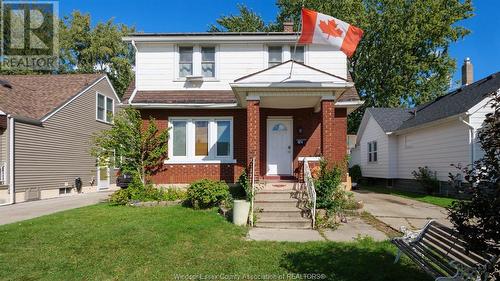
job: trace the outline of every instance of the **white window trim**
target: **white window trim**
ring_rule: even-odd
[[[215,163],[213,164],[222,163],[236,163],[234,156],[234,121],[232,116],[208,117],[201,117],[172,117],[168,118],[168,126],[171,132],[173,132],[173,121],[186,121],[186,156],[173,156],[173,137],[170,137],[168,141],[168,160],[164,160],[164,164],[189,164],[193,163],[208,164]],[[208,128],[209,132],[208,134],[209,156],[195,156],[195,143],[193,140],[195,136],[195,129],[194,122],[197,121],[208,121]],[[216,121],[230,121],[230,154],[227,156],[217,156],[216,139],[217,132]]]
[[[179,77],[179,70],[180,58],[179,47],[193,47],[193,69],[192,76],[203,76],[201,68],[202,60],[201,47],[215,47],[215,77],[203,77],[203,81],[210,82],[219,82],[219,52],[219,45],[213,44],[179,44],[175,46],[174,59],[174,76],[173,78],[175,82],[183,82],[187,81],[186,77]]]
[[[367,162],[370,163],[377,163],[378,161],[378,156],[379,158],[378,151],[378,144],[376,140],[375,140],[367,143]],[[373,158],[374,153],[377,153],[377,160],[374,161]],[[373,150],[374,145],[372,144],[377,143],[377,149],[375,150]],[[370,162],[370,155],[372,155],[372,159]],[[370,145],[372,148],[371,152],[370,150]]]
[[[108,109],[107,106],[107,100],[110,99],[112,100],[112,116],[114,119],[115,113],[115,108],[114,99],[107,96],[99,92],[96,92],[95,112],[95,116],[97,121],[102,122],[108,124],[113,124],[113,120],[112,118],[110,123],[106,119]],[[98,114],[98,100],[99,96],[103,96],[104,98],[104,119],[99,119]]]

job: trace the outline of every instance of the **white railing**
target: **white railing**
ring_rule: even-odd
[[[249,218],[250,224],[253,228],[254,222],[254,205],[255,185],[255,157],[253,157],[251,163],[251,194],[250,207],[250,211]]]
[[[310,205],[312,220],[312,226],[314,229],[315,225],[316,203],[316,193],[312,176],[309,165],[307,160],[304,160],[303,168],[304,172],[304,181],[307,191],[308,196],[308,200]]]
[[[6,166],[6,162],[1,162],[0,165],[0,184],[3,185],[5,184],[6,176],[6,170],[7,172]]]

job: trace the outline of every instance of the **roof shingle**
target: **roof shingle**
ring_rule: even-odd
[[[0,110],[7,114],[17,115],[34,119],[41,119],[89,86],[106,75],[104,74],[62,74],[60,75],[0,75],[0,80],[12,87],[0,84]]]

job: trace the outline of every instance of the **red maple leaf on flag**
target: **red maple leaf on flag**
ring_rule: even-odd
[[[339,28],[337,28],[337,24],[336,24],[335,20],[328,20],[328,23],[325,21],[320,20],[319,26],[322,32],[328,35],[327,39],[329,39],[330,36],[335,37],[341,37],[343,33],[343,31]]]

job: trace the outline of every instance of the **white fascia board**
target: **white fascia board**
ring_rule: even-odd
[[[0,115],[8,115],[6,113],[0,110]]]
[[[132,104],[127,104],[127,106],[129,105],[136,108],[156,108],[160,109],[165,108],[165,109],[172,108],[183,108],[187,109],[206,108],[216,109],[231,108],[237,108],[237,103],[220,104],[212,103],[203,103],[205,104],[198,103],[194,104],[184,103],[173,104],[157,103],[130,103]]]
[[[364,101],[360,100],[356,100],[358,101],[349,101],[337,102],[336,101],[335,106],[344,107],[358,107],[364,104]]]
[[[211,35],[195,36],[183,35],[185,36],[127,36],[122,38],[123,41],[128,42],[132,42],[136,43],[143,42],[161,42],[172,43],[179,42],[202,43],[213,43],[222,42],[231,43],[251,42],[280,43],[295,43],[297,40],[297,35],[277,35],[247,36],[243,35],[237,36],[231,35],[233,36],[215,36]]]
[[[138,91],[137,88],[134,88],[134,89],[128,101],[128,104],[131,104],[136,95]]]

